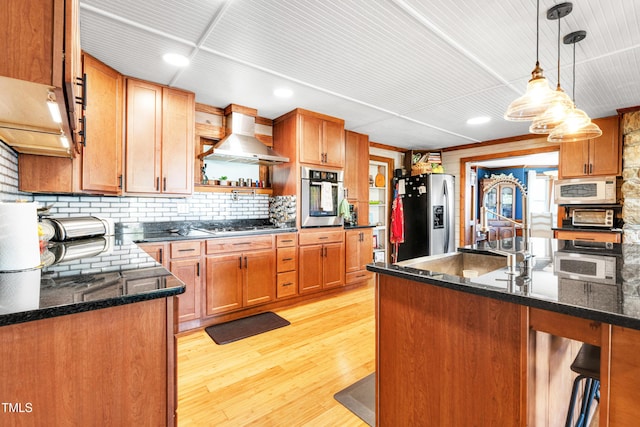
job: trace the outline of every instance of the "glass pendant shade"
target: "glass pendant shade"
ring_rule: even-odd
[[[573,107],[573,103],[570,97],[559,87],[554,92],[554,93],[549,107],[540,115],[535,118],[528,131],[535,134],[548,134],[561,124]]]
[[[586,114],[581,110],[574,108],[567,118],[550,133],[547,140],[550,142],[572,142],[589,139],[596,138],[602,135],[602,131],[596,124],[592,122]]]
[[[547,79],[542,74],[542,70],[536,62],[536,67],[532,73],[532,79],[528,82],[525,94],[512,102],[509,106],[504,116],[505,120],[516,121],[533,121],[537,115],[544,113],[553,97],[555,92],[550,89]]]

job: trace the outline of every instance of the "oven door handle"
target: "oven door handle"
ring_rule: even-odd
[[[312,181],[311,180],[310,185],[321,186],[323,182],[324,181]],[[336,186],[336,187],[340,184],[336,183],[331,183],[332,186]]]

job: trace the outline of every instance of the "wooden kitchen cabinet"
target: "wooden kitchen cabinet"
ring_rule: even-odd
[[[340,120],[329,120],[314,113],[310,114],[305,114],[299,115],[300,125],[300,133],[301,141],[300,148],[300,162],[325,166],[343,167],[345,158],[344,137],[344,121]]]
[[[276,296],[276,258],[273,249],[273,235],[237,238],[206,240],[206,315],[214,315],[273,301]]]
[[[305,293],[312,292],[333,287],[345,285],[345,260],[344,231],[318,231],[303,233],[299,233],[299,293]]]
[[[370,227],[365,229],[345,230],[345,269],[346,275],[345,282],[347,285],[368,280],[374,275],[366,270],[366,265],[372,262],[372,257],[373,249],[372,245],[373,231]]]
[[[277,273],[276,284],[276,295],[277,299],[294,296],[298,294],[298,258],[297,237],[295,233],[289,233],[285,234],[280,234],[276,236],[277,255],[276,268]]]
[[[77,79],[82,77],[81,62],[79,16],[79,0],[3,0],[0,4],[0,16],[4,17],[0,35],[0,50],[3,54],[3,59],[0,63],[0,76],[39,84],[43,85],[45,97],[47,87],[52,87],[63,119],[60,126],[69,139],[70,143],[75,142],[82,108],[74,101],[82,93],[76,87]],[[38,154],[36,150],[27,152]],[[25,93],[16,95],[29,96]]]
[[[563,142],[560,146],[559,174],[561,178],[571,178],[589,176],[619,176],[622,172],[622,146],[619,136],[619,119],[617,115],[605,118],[592,120],[601,128],[603,134],[598,138],[573,142]]]
[[[125,191],[129,193],[158,194],[171,194],[190,195],[193,189],[194,139],[194,124],[195,102],[193,93],[166,87],[134,79],[127,79],[127,99],[125,157],[126,168],[125,181]]]
[[[344,173],[344,185],[349,203],[356,206],[358,217],[358,225],[367,225],[369,220],[369,136],[350,131],[345,131],[345,144],[346,158],[350,160],[345,162]]]
[[[84,143],[81,147],[80,159],[81,163],[81,190],[87,192],[93,192],[101,194],[120,194],[122,190],[122,167],[124,104],[124,77],[118,72],[87,54],[83,54],[83,70],[86,77],[85,84],[86,108],[85,112]]]
[[[137,245],[156,261],[166,268],[168,267],[168,243],[138,243]]]
[[[622,237],[621,233],[584,231],[562,230],[554,230],[554,238],[565,240],[576,240],[600,242],[622,243]]]
[[[185,284],[185,293],[178,295],[178,318],[179,322],[184,322],[199,319],[201,315],[202,275],[204,269],[201,268],[202,264],[202,241],[198,240],[191,240],[187,241],[173,242],[169,243],[170,253],[169,270],[179,279]]]
[[[560,277],[558,280],[558,299],[560,302],[565,301],[572,301],[579,305],[583,305],[587,307],[592,307],[615,311],[619,310],[618,297],[618,289],[616,285],[591,282]]]

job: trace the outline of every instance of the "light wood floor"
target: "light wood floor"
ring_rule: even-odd
[[[225,345],[216,345],[202,329],[178,338],[178,426],[367,426],[363,422],[334,399],[334,394],[374,371],[375,350],[374,287],[370,285],[330,298],[293,307],[273,311],[291,322],[289,326]]]

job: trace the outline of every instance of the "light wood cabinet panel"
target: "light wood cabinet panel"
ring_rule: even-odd
[[[357,133],[349,131],[345,131],[345,146],[346,158],[350,160],[345,162],[344,173],[344,185],[347,190],[348,199],[350,203],[355,205],[358,216],[358,225],[364,225],[368,223],[369,207],[369,139],[367,135]]]
[[[175,425],[176,381],[173,298],[161,298],[141,302],[0,327],[0,369],[5,373],[2,384],[3,399],[9,402],[31,403],[33,409],[32,413],[25,413],[4,411],[1,416],[3,426],[38,426],[61,425],[86,426],[110,425],[119,426],[170,426]]]
[[[265,235],[263,236],[255,236],[248,241],[246,237],[210,239],[206,241],[206,254],[225,253],[250,250],[269,249],[273,247],[273,236],[269,235]]]
[[[125,191],[132,193],[165,194],[191,194],[193,186],[194,115],[195,105],[193,93],[168,88],[135,79],[127,79],[127,125],[125,150],[126,162]]]
[[[602,242],[621,243],[621,233],[598,232],[578,231],[554,230],[554,238],[558,239],[567,240],[578,240],[589,241]]]
[[[622,168],[621,145],[619,135],[619,120],[617,116],[593,120],[601,129],[603,134],[598,138],[581,141],[562,143],[560,147],[560,154],[559,173],[562,178],[568,178],[588,176],[621,176]]]
[[[300,293],[310,292],[343,285],[345,281],[345,258],[344,231],[324,231],[299,233],[299,289]]]
[[[166,243],[138,243],[137,245],[156,261],[162,265],[166,268],[168,265],[168,252]]]
[[[640,379],[640,343],[640,331],[621,327],[613,326],[611,333],[611,352],[609,394],[609,426],[635,426],[640,418],[640,407],[637,401]]]
[[[340,168],[344,167],[345,161],[344,130],[344,124],[330,121],[323,121],[323,144],[325,156],[324,165],[334,167]]]
[[[81,149],[82,181],[81,186],[83,191],[105,194],[120,194],[122,190],[123,117],[124,99],[124,78],[120,73],[97,60],[89,55],[83,54],[83,69],[86,76],[85,87],[86,105],[84,135],[85,144]]]
[[[243,299],[242,254],[232,254],[230,255],[222,255],[208,256],[206,259],[206,315],[213,315],[242,308]]]
[[[179,306],[179,314],[178,318],[179,322],[194,320],[201,318],[201,296],[202,292],[201,287],[201,261],[199,257],[192,259],[184,259],[172,260],[169,265],[169,270],[179,279],[185,283],[185,292],[178,296]]]
[[[286,247],[284,248],[277,248],[277,271],[278,273],[296,270],[297,268],[297,247]]]
[[[244,301],[243,299],[244,306],[250,306],[269,302],[274,300],[276,296],[276,292],[275,277],[276,279],[275,257],[272,250],[266,250],[262,251],[255,251],[243,254],[244,262]]]
[[[327,288],[341,286],[345,284],[345,248],[343,243],[332,243],[324,245],[323,270],[323,288]]]
[[[297,294],[297,271],[288,271],[290,272],[280,273],[277,276],[277,293],[276,297],[279,299],[294,296]]]
[[[299,116],[300,126],[300,130],[299,159],[300,163],[304,163],[343,168],[345,155],[344,140],[344,122],[327,120],[319,116],[303,114]]]
[[[300,293],[304,293],[321,290],[323,285],[323,245],[311,245],[307,246],[299,246],[299,289]]]
[[[368,280],[371,276],[370,274],[357,274],[360,273],[368,273],[366,270],[366,265],[372,262],[372,255],[373,249],[372,245],[373,229],[358,229],[356,230],[349,230],[345,232],[345,262],[346,284],[356,283],[355,282]]]
[[[301,139],[300,150],[300,163],[323,164],[324,156],[322,139],[323,125],[323,121],[317,117],[304,116],[300,116]]]

